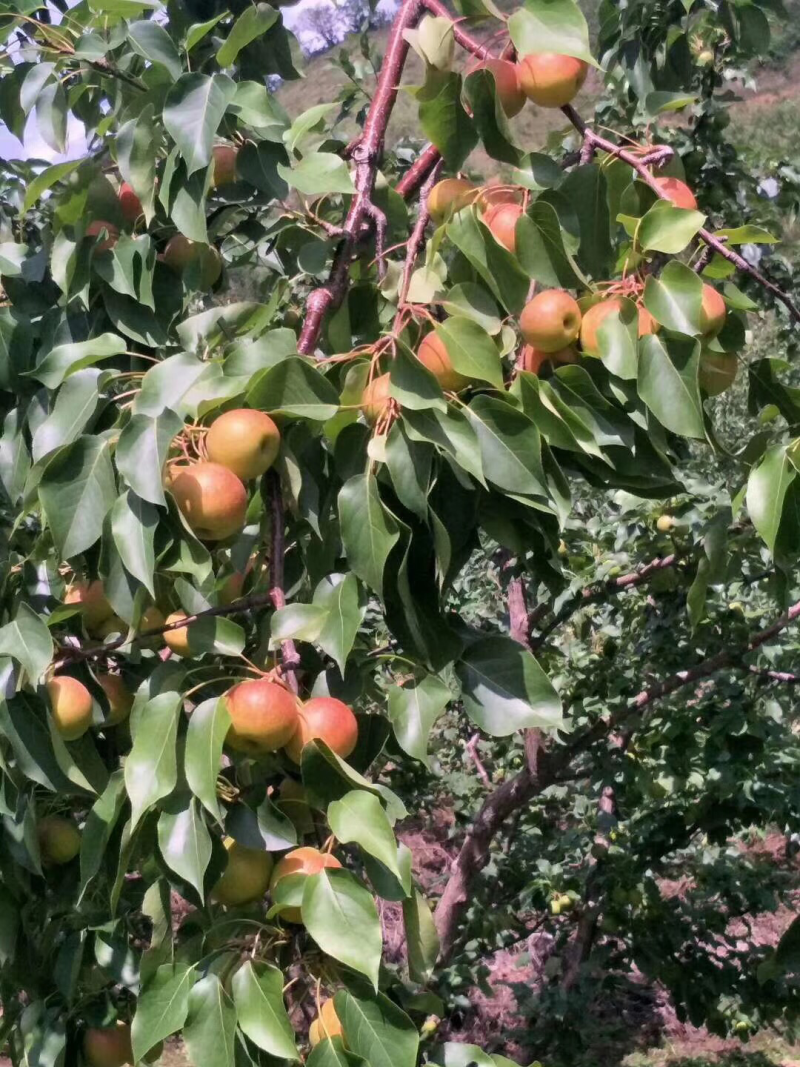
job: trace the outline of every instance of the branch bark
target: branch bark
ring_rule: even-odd
[[[440,157],[434,164],[420,191],[418,215],[408,243],[408,247],[398,294],[398,311],[395,319],[394,328],[396,332],[398,325],[398,321],[407,298],[411,280],[416,261],[425,244],[425,232],[430,218],[430,214],[427,204],[428,195],[436,182],[441,168],[442,161]]]

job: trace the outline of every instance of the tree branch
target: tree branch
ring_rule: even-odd
[[[421,9],[421,0],[403,0],[392,25],[376,90],[367,117],[362,135],[351,151],[355,164],[355,191],[343,227],[343,236],[336,251],[327,283],[310,294],[307,301],[305,319],[298,343],[298,352],[311,355],[317,346],[325,314],[341,303],[347,291],[351,259],[364,222],[369,218],[375,219],[378,238],[379,271],[382,269],[382,233],[372,200],[377,169],[383,151],[386,129],[396,98],[409,45],[403,33],[417,23]]]
[[[425,231],[430,220],[430,214],[427,204],[428,195],[436,182],[441,168],[442,161],[440,157],[434,164],[420,191],[418,215],[408,243],[407,253],[398,294],[398,311],[395,321],[395,330],[397,329],[399,316],[407,298],[412,274],[418,257],[425,245]]]
[[[397,194],[407,200],[411,198],[426,180],[433,167],[439,163],[442,157],[435,145],[430,144],[423,151],[395,187]]]

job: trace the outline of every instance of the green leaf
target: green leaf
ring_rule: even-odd
[[[469,103],[473,119],[481,140],[487,152],[492,158],[515,166],[521,164],[522,152],[515,144],[508,124],[508,120],[497,92],[495,80],[490,71],[479,67],[466,76],[464,84],[464,94]]]
[[[198,73],[188,73],[182,75],[168,92],[163,113],[164,126],[179,148],[189,175],[209,165],[212,157],[212,146],[224,113],[235,94],[235,83],[223,73],[210,76]]]
[[[326,613],[323,623],[314,641],[336,662],[342,677],[345,675],[346,661],[353,647],[358,630],[364,614],[360,606],[358,584],[354,574],[333,574],[322,580],[317,587],[314,594],[314,604],[323,608]]]
[[[455,370],[468,377],[488,382],[500,389],[504,388],[502,366],[496,344],[480,324],[467,317],[457,316],[448,319],[435,327],[435,331],[444,343],[451,361]]]
[[[67,125],[67,115],[68,109],[66,96],[63,86],[59,83],[51,83],[43,88],[36,99],[35,118],[40,136],[53,151],[62,154],[66,151]]]
[[[163,468],[173,439],[183,426],[183,419],[175,412],[166,407],[158,416],[140,414],[133,415],[120,434],[115,455],[118,470],[139,497],[153,504],[165,506],[166,501],[163,489]]]
[[[181,693],[165,692],[154,697],[144,705],[136,718],[132,749],[126,760],[124,770],[126,787],[132,806],[131,822],[134,828],[144,813],[157,801],[170,794],[177,783],[177,769],[176,746],[178,723],[183,701]]]
[[[447,223],[447,235],[464,255],[489,288],[498,302],[513,315],[519,315],[526,301],[530,282],[528,277],[522,269],[516,257],[494,239],[488,229],[479,222],[473,211],[461,211]]]
[[[234,1003],[216,974],[209,973],[192,987],[188,1001],[188,1012],[182,1035],[192,1064],[196,1067],[234,1067],[237,1015]]]
[[[164,67],[169,73],[173,81],[179,80],[183,72],[180,57],[175,45],[166,29],[160,23],[150,20],[142,20],[130,24],[128,31],[128,36],[134,51],[153,64],[158,64]]]
[[[384,570],[389,554],[399,538],[399,526],[392,515],[381,502],[376,478],[372,473],[355,475],[345,483],[337,497],[342,539],[346,556],[354,573],[380,596],[382,595]]]
[[[598,349],[600,358],[611,373],[625,380],[636,380],[638,372],[638,310],[633,301],[622,297],[620,310],[612,310],[602,321],[597,331]]]
[[[107,377],[107,372],[87,368],[70,376],[59,390],[50,415],[36,428],[32,443],[32,459],[37,462],[58,448],[75,440],[86,428],[93,418],[101,402],[100,393],[101,384]]]
[[[355,192],[355,187],[346,163],[341,157],[328,152],[312,152],[305,155],[301,160],[290,167],[282,164],[277,164],[277,171],[281,178],[292,188],[305,195],[313,195],[338,193],[347,194]]]
[[[362,790],[353,790],[328,806],[327,817],[332,832],[344,844],[355,843],[367,853],[377,859],[397,877],[406,893],[410,893],[410,882],[403,874],[398,863],[397,844],[390,822],[380,801],[375,795]]]
[[[390,473],[394,489],[401,503],[424,521],[428,513],[427,497],[430,489],[433,449],[429,443],[410,440],[404,427],[402,420],[397,420],[392,424],[387,438],[385,452],[385,462]]]
[[[671,330],[693,336],[699,335],[702,331],[700,319],[703,283],[695,271],[678,261],[670,261],[659,276],[648,275],[645,286],[644,303],[647,309],[659,323]]]
[[[273,198],[283,199],[288,195],[289,186],[278,173],[279,165],[286,165],[288,158],[284,146],[264,141],[256,145],[249,142],[242,147],[237,156],[236,167],[240,177],[260,191]]]
[[[472,282],[464,282],[456,285],[446,293],[440,302],[445,311],[450,315],[470,318],[482,326],[485,331],[493,336],[499,333],[502,325],[497,306],[489,293],[481,286]]]
[[[474,123],[465,110],[461,100],[462,79],[460,75],[453,72],[440,72],[428,67],[426,84],[416,92],[419,103],[419,122],[424,134],[438,149],[444,158],[448,169],[459,170],[478,141],[478,134]]]
[[[25,198],[23,204],[23,213],[29,211],[42,195],[46,191],[58,182],[67,177],[83,163],[83,159],[76,159],[50,166],[34,177],[26,187]]]
[[[435,675],[427,675],[421,682],[406,686],[395,685],[388,689],[388,711],[398,743],[404,751],[430,768],[428,744],[432,727],[452,699],[450,688]]]
[[[83,436],[72,444],[60,449],[47,464],[42,473],[38,489],[40,501],[58,551],[62,558],[69,559],[91,547],[100,538],[104,519],[117,497],[114,475],[109,453],[109,442],[100,438]]]
[[[698,380],[700,345],[695,341],[674,337],[664,340],[658,335],[648,335],[640,339],[639,371],[637,387],[639,395],[665,428],[686,437],[704,438],[705,432]]]
[[[493,736],[506,736],[522,729],[539,728],[549,733],[563,727],[562,703],[551,683],[531,653],[512,639],[504,636],[482,637],[468,646],[456,666],[456,672],[462,687],[462,697],[467,713],[480,729]]]
[[[655,202],[638,224],[636,232],[638,244],[646,251],[656,251],[674,255],[684,250],[702,227],[706,217],[700,211],[677,208],[669,201],[661,199]]]
[[[335,994],[334,1007],[343,1027],[345,1040],[349,1049],[367,1061],[371,1067],[416,1067],[419,1044],[419,1035],[416,1026],[407,1014],[382,993],[370,994],[341,990]]]
[[[194,967],[184,963],[160,966],[151,979],[144,987],[139,995],[132,1024],[132,1041],[134,1060],[138,1063],[161,1041],[170,1036],[183,1026],[189,1010],[189,995],[196,976]]]
[[[532,421],[520,410],[503,401],[484,395],[473,398],[465,413],[477,433],[480,444],[483,470],[488,479],[501,488],[516,493],[548,497],[548,493],[541,458],[541,444],[538,431]]]
[[[369,892],[350,872],[343,869],[324,869],[318,874],[307,876],[303,893],[302,918],[307,931],[323,952],[367,977],[377,989],[382,949],[381,926],[374,900]]]
[[[336,414],[339,404],[339,397],[334,387],[322,373],[304,359],[295,356],[289,357],[257,374],[253,379],[247,393],[247,401],[250,406],[273,414],[293,416],[318,421],[326,421]]]
[[[530,277],[546,286],[570,288],[579,288],[587,284],[572,257],[566,249],[561,224],[554,206],[546,201],[535,201],[527,213],[519,218],[516,228],[517,238],[516,244],[518,261]]]
[[[53,641],[46,623],[27,603],[20,602],[15,618],[0,629],[0,655],[10,656],[22,665],[30,682],[35,685],[43,676],[53,659]]]
[[[156,595],[154,579],[155,563],[155,532],[158,525],[159,514],[156,507],[138,497],[131,489],[118,498],[111,510],[111,528],[113,539],[122,562],[131,575],[139,580],[154,599]]]
[[[579,166],[570,172],[560,187],[559,192],[566,196],[577,214],[580,230],[580,243],[578,257],[586,270],[597,280],[608,278],[613,256],[608,200],[609,190],[604,168],[595,163]]]
[[[312,1049],[307,1061],[307,1067],[366,1067],[364,1060],[345,1049],[341,1037],[335,1037],[331,1039],[323,1039]]]
[[[56,389],[68,375],[102,360],[124,353],[127,347],[126,342],[115,333],[105,333],[86,341],[59,345],[53,348],[35,368],[27,373],[41,382],[50,389]]]
[[[398,344],[396,352],[390,367],[390,395],[396,399],[403,408],[422,409],[435,407],[443,411],[447,409],[441,388],[433,374],[411,353],[402,344]]]
[[[185,772],[188,785],[194,794],[217,822],[222,824],[222,815],[217,794],[217,778],[221,770],[223,745],[229,729],[231,721],[225,700],[215,697],[202,702],[192,711],[186,736],[185,753]]]
[[[269,1055],[281,1059],[296,1061],[300,1058],[297,1051],[294,1034],[283,999],[284,977],[279,969],[267,963],[256,963],[248,959],[234,974],[231,985],[240,1028],[255,1045]]]
[[[80,863],[81,893],[100,870],[103,858],[126,799],[123,772],[119,769],[112,773],[104,791],[96,801],[88,813],[81,836]]]
[[[427,900],[418,889],[414,888],[411,897],[403,901],[403,912],[410,980],[426,986],[433,972],[439,952],[440,944],[432,912]]]
[[[745,244],[769,244],[780,243],[781,238],[774,235],[761,227],[753,225],[745,225],[738,227],[715,230],[715,235],[721,239],[727,239],[726,242],[729,246]]]
[[[279,16],[277,10],[266,3],[257,3],[245,8],[241,15],[237,19],[224,42],[217,52],[217,61],[220,67],[224,68],[232,66],[242,49],[263,34],[274,25]]]
[[[774,553],[784,508],[787,492],[797,476],[798,471],[791,461],[786,446],[778,445],[768,450],[759,464],[751,470],[747,483],[746,502],[748,512],[756,529],[770,550]]]
[[[220,21],[227,16],[227,11],[223,11],[205,22],[192,24],[186,32],[184,47],[187,53],[191,51],[217,24]]]
[[[520,56],[546,52],[553,52],[582,59],[588,63],[596,65],[591,55],[587,22],[580,9],[572,0],[526,0],[525,7],[515,11],[508,21],[508,27],[512,42]]]
[[[186,796],[176,799],[176,803],[160,813],[157,829],[159,849],[167,867],[196,890],[201,900],[204,896],[204,878],[212,853],[211,837],[194,798]]]

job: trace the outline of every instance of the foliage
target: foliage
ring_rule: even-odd
[[[768,48],[770,3],[601,5],[598,51],[607,88],[596,118],[638,138],[646,128],[673,147],[658,173],[691,181],[702,210],[679,209],[653,190],[646,145],[631,162],[576,136],[578,117],[541,152],[517,143],[488,76],[455,63],[451,21],[403,4],[359,145],[344,145],[334,102],[287,116],[267,80],[297,78],[297,51],[276,7],[181,0],[81,0],[54,24],[36,0],[5,11],[0,118],[18,136],[32,112],[47,143],[62,152],[70,117],[87,128],[89,156],[49,167],[36,160],[2,165],[0,199],[3,578],[0,731],[0,992],[3,1033],[13,1062],[48,1067],[90,1058],[91,1031],[131,1021],[132,1060],[154,1058],[160,1041],[179,1032],[196,1067],[299,1061],[321,997],[332,997],[344,1036],[322,1036],[308,1064],[509,1064],[502,1054],[440,1039],[494,947],[525,937],[533,913],[550,939],[550,960],[522,1008],[570,1027],[532,1027],[524,1042],[560,1063],[585,1053],[584,1015],[597,978],[635,966],[668,989],[681,1015],[727,1035],[797,1017],[792,953],[745,943],[731,922],[784,900],[787,887],[728,844],[732,834],[754,825],[796,825],[800,751],[792,726],[790,604],[798,599],[799,396],[789,363],[748,340],[765,327],[789,339],[789,304],[720,254],[705,256],[701,228],[722,229],[728,248],[768,249],[799,188],[788,163],[775,199],[758,194],[766,170],[746,163],[726,140],[724,82]],[[420,128],[455,174],[477,146],[513,170],[511,195],[524,202],[511,253],[482,221],[480,200],[445,218],[427,242],[409,241],[409,206],[395,188],[412,160],[390,150],[379,164],[404,38],[423,58],[426,81],[416,89]],[[243,743],[230,687],[257,674],[302,700],[333,696],[358,710],[356,747],[311,733],[297,764],[279,742],[256,754]],[[518,368],[520,314],[532,292],[556,287],[622,299],[599,333],[599,352],[534,373]],[[210,502],[226,512],[220,537],[179,480],[211,451],[207,431],[222,414],[245,408],[270,415],[281,438],[277,464],[243,484],[228,470]],[[441,886],[425,884],[401,833],[409,812],[423,823],[447,803],[468,843],[490,825],[490,841]],[[592,59],[585,19],[571,0],[530,0],[508,20],[513,45]],[[65,723],[49,685],[54,671],[86,686],[92,723]],[[279,877],[272,864],[298,845],[319,846],[342,864]],[[467,386],[453,393],[414,354],[431,332]],[[715,401],[702,382],[708,355],[741,362],[737,389]],[[700,303],[708,280],[725,293],[726,322],[717,336],[705,336]],[[58,816],[81,830],[78,853],[57,856],[46,832]],[[402,915],[405,960],[383,951],[387,914]],[[781,289],[790,290],[791,262],[773,251],[761,263]],[[259,270],[258,300],[231,300],[232,280]],[[662,883],[678,863],[693,871],[691,891],[670,896]],[[522,580],[529,599],[521,633],[505,598]],[[491,792],[462,763],[473,740],[487,765]],[[487,37],[496,31],[492,4],[464,7]],[[635,303],[652,314],[660,330],[639,338]],[[100,578],[105,603],[75,601]],[[375,380],[387,388],[380,403],[363,392]],[[499,796],[518,798],[494,825]]]

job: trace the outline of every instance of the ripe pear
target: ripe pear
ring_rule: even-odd
[[[588,64],[577,58],[550,52],[544,52],[524,56],[518,63],[517,75],[519,86],[529,99],[540,106],[551,108],[558,108],[570,103],[582,86],[588,73]]]
[[[119,1020],[114,1026],[102,1028],[90,1028],[85,1031],[83,1042],[83,1054],[88,1067],[122,1067],[126,1064],[134,1064],[130,1026]]]
[[[365,388],[362,394],[362,409],[367,420],[373,426],[384,412],[390,399],[390,389],[391,383],[390,374],[386,373],[372,379]]]
[[[300,707],[298,728],[284,750],[290,758],[299,766],[303,747],[313,739],[318,738],[325,742],[336,754],[345,759],[351,754],[356,745],[358,737],[358,722],[351,708],[338,699],[330,697],[317,697],[308,701]]]
[[[66,741],[76,740],[86,732],[92,723],[93,711],[93,701],[88,689],[79,680],[66,675],[60,675],[52,678],[47,684],[52,716],[58,731]]]
[[[288,743],[296,732],[299,722],[298,702],[295,696],[281,685],[266,679],[242,681],[226,693],[226,705],[232,721],[226,743],[233,749],[255,756],[276,751]]]
[[[238,153],[238,149],[230,145],[217,145],[212,149],[213,165],[212,188],[232,183],[236,180],[236,160]]]
[[[473,202],[477,191],[474,185],[465,179],[447,178],[436,183],[428,194],[427,207],[432,219],[437,223],[445,221],[454,214]]]
[[[311,1024],[309,1030],[309,1043],[313,1049],[320,1041],[335,1037],[343,1037],[343,1029],[342,1024],[336,1012],[332,998],[325,1001],[321,1007],[319,1016]]]
[[[622,312],[626,305],[621,297],[609,297],[593,305],[584,312],[581,323],[580,338],[582,349],[585,354],[599,357],[600,351],[597,334],[601,325],[610,314]],[[638,317],[637,324],[637,331],[639,337],[649,334],[657,333],[660,329],[660,325],[644,306],[639,306],[637,310]]]
[[[225,871],[215,886],[212,895],[218,903],[228,906],[242,905],[261,899],[267,890],[273,869],[273,859],[269,852],[249,848],[229,837],[225,839],[224,844],[228,854]]]
[[[191,652],[189,642],[189,625],[165,631],[162,635],[166,644],[174,654],[183,657],[191,657]],[[186,612],[178,611],[167,616],[166,625],[174,624],[187,618]]]
[[[516,253],[516,223],[524,212],[522,205],[512,202],[502,201],[490,204],[483,214],[483,222],[489,229],[497,241],[512,253]]]
[[[495,82],[495,93],[505,114],[509,117],[514,117],[521,111],[526,102],[526,95],[519,83],[517,66],[513,62],[499,58],[489,58],[481,63],[478,69],[486,69],[493,75]]]
[[[118,725],[128,718],[134,702],[134,696],[128,689],[120,675],[107,673],[97,675],[97,681],[106,694],[111,712],[105,721],[105,725]]]
[[[562,289],[549,289],[539,293],[525,305],[520,317],[520,329],[525,341],[545,352],[558,352],[571,345],[578,337],[581,326],[581,314],[579,306],[573,297]]]
[[[113,609],[105,595],[103,583],[99,578],[88,582],[75,580],[67,590],[64,597],[64,603],[70,605],[77,605],[80,609],[86,629],[91,632],[113,615]]]
[[[325,868],[341,868],[341,864],[336,857],[309,846],[303,846],[287,853],[276,865],[270,881],[270,892],[274,895],[275,889],[282,878],[291,875],[310,875],[317,874]],[[297,923],[302,922],[301,909],[296,907],[291,907],[281,911],[281,917],[287,921]]]
[[[280,433],[275,423],[266,413],[249,409],[235,409],[220,415],[213,423],[206,437],[206,448],[209,459],[226,467],[243,481],[258,477],[273,465],[280,447]]]
[[[662,195],[676,206],[683,209],[696,210],[698,205],[695,197],[692,191],[686,183],[677,178],[669,176],[662,176],[654,179]]]
[[[174,469],[170,487],[173,496],[188,523],[199,539],[211,541],[224,540],[241,530],[244,525],[247,506],[247,495],[241,480],[227,468],[218,463],[200,462],[189,466]]]
[[[455,370],[445,344],[440,335],[432,332],[424,337],[417,352],[417,358],[434,376],[443,390],[457,392],[465,388],[470,383],[471,379]]]

